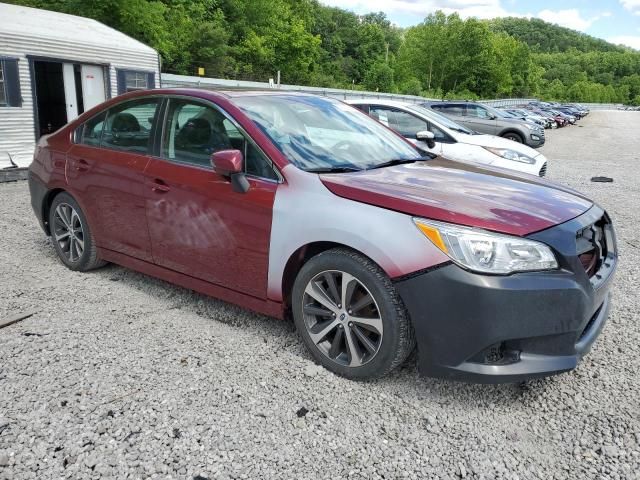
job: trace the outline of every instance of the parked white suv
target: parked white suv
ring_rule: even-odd
[[[361,110],[402,135],[422,149],[435,153],[454,160],[479,163],[513,170],[544,177],[547,170],[547,158],[531,147],[496,136],[476,133],[433,111],[422,106],[395,101],[374,99],[359,99],[357,100],[347,100],[347,103]],[[417,134],[426,131],[433,133],[435,146],[430,147],[423,141],[418,139]]]

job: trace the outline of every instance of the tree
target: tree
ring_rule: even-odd
[[[387,64],[383,62],[378,62],[370,67],[370,69],[365,73],[364,84],[367,89],[374,91],[390,92],[393,91],[394,85],[394,73],[392,68]]]
[[[315,0],[11,0],[16,3],[94,18],[155,48],[162,57],[163,71],[194,75],[199,67],[204,67],[207,76],[239,78],[265,81],[281,70],[283,82],[332,87],[394,91],[437,97],[483,98],[540,96],[550,100],[637,102],[640,95],[640,52],[536,19],[510,18],[485,21],[437,12],[430,14],[419,24],[404,30],[394,26],[383,12],[374,12],[362,15],[325,5]]]

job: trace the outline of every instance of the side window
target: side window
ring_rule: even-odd
[[[468,116],[483,119],[489,119],[490,117],[489,113],[485,108],[475,105],[468,105],[467,108]]]
[[[257,147],[255,147],[253,143],[246,141],[245,160],[245,173],[251,175],[272,180],[278,180],[278,177],[271,164],[271,163]]]
[[[406,137],[414,138],[418,132],[428,130],[428,123],[425,121],[407,112],[398,110],[394,111],[397,130],[400,134]]]
[[[442,107],[443,113],[450,115],[461,116],[465,115],[465,105],[453,104],[451,105],[445,105]]]
[[[151,130],[158,108],[158,99],[141,99],[124,103],[109,110],[103,130],[101,145],[103,147],[145,154],[149,152],[151,140]]]
[[[379,106],[369,106],[369,115],[384,125],[390,128],[395,129],[396,127],[395,122],[395,118],[391,109]]]
[[[365,113],[369,113],[369,106],[366,104],[353,104],[355,105],[351,105],[354,107]]]
[[[434,140],[437,142],[442,142],[446,143],[452,141],[451,137],[439,128],[436,126],[430,123],[429,127],[429,131],[431,131],[434,135]]]
[[[210,159],[212,154],[217,151],[234,148],[229,135],[226,130],[224,123],[225,117],[218,111],[209,106],[188,100],[176,99],[170,99],[169,107],[164,130],[164,137],[162,143],[162,156],[167,159],[204,167],[211,167]]]
[[[243,135],[240,131],[232,122],[226,118],[223,120],[223,124],[232,144],[234,149],[237,149],[243,151],[244,147],[245,140]]]
[[[189,100],[170,99],[162,146],[162,156],[167,159],[209,168],[211,155],[218,150],[236,149],[243,152],[245,160],[245,172],[250,175],[277,180],[278,178],[270,163],[265,157],[244,135],[235,125],[220,112],[210,106]]]
[[[107,115],[105,111],[85,122],[83,126],[81,127],[78,142],[85,145],[100,146],[104,123]]]

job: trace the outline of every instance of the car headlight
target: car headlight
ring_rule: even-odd
[[[523,154],[510,149],[487,147],[485,145],[484,149],[500,157],[505,159],[527,164],[535,164],[536,160],[533,158]]]
[[[472,271],[494,274],[508,274],[517,272],[549,270],[558,268],[557,260],[549,247],[539,242],[518,237],[510,236],[473,228],[418,218],[414,218],[414,222],[420,231],[438,248],[457,264]]]

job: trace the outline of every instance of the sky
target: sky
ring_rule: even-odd
[[[324,4],[347,9],[359,14],[382,11],[394,23],[402,27],[410,26],[421,22],[426,15],[437,10],[441,10],[448,14],[456,12],[463,17],[493,18],[511,16],[535,17],[598,37],[616,44],[622,44],[640,50],[640,0],[537,0],[533,1],[517,0],[321,0]]]

